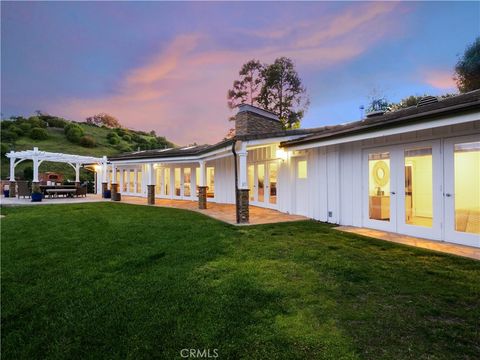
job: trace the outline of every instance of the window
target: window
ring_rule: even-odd
[[[155,173],[156,183],[155,190],[155,194],[160,196],[162,187],[161,182],[161,173],[162,169],[158,168],[156,168],[154,169]]]
[[[297,178],[300,179],[306,179],[307,177],[307,161],[305,160],[299,160],[297,163]]]
[[[135,172],[134,170],[130,170],[129,173],[129,184],[128,191],[131,193],[135,192],[134,191]]]
[[[170,168],[164,168],[164,195],[168,196],[169,194],[170,196]]]
[[[181,178],[180,180],[181,174],[181,169],[179,168],[175,168],[174,171],[174,180],[175,196],[181,196]]]
[[[184,180],[183,178],[184,186],[184,196],[189,197],[191,196],[191,168],[184,168]]]
[[[207,176],[207,197],[210,198],[214,198],[215,186],[214,175],[215,177],[215,171],[214,167],[207,167],[206,170],[207,174],[206,178]]]
[[[136,192],[139,193],[143,192],[142,191],[142,172],[138,170],[137,175]]]

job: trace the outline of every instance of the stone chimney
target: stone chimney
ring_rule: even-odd
[[[277,132],[283,130],[283,127],[277,116],[273,113],[248,104],[241,104],[235,118],[235,131],[237,136],[242,135],[263,134]]]

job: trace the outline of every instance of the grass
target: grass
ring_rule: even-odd
[[[246,227],[234,227],[192,212],[174,209],[106,203],[5,208],[2,220],[2,359],[57,358],[180,359],[180,349],[218,349],[219,359],[478,359],[480,355],[480,262],[338,232],[328,225],[310,221]]]

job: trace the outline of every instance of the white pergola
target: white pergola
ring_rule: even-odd
[[[26,160],[33,160],[33,182],[39,182],[38,171],[40,164],[45,161],[65,163],[73,167],[75,170],[76,177],[75,181],[80,182],[80,166],[87,164],[97,164],[102,166],[102,174],[105,176],[107,168],[107,157],[103,156],[102,158],[68,154],[39,151],[37,147],[34,147],[33,150],[29,150],[14,152],[13,150],[5,155],[10,159],[10,181],[15,181],[15,167],[20,163]]]

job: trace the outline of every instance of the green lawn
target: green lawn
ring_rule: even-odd
[[[180,349],[217,349],[220,359],[480,359],[480,262],[337,232],[327,225],[311,221],[246,227],[234,227],[194,213],[183,210],[109,203],[90,204],[54,205],[2,209],[6,217],[1,219],[2,359],[72,358],[113,359],[180,358]]]

